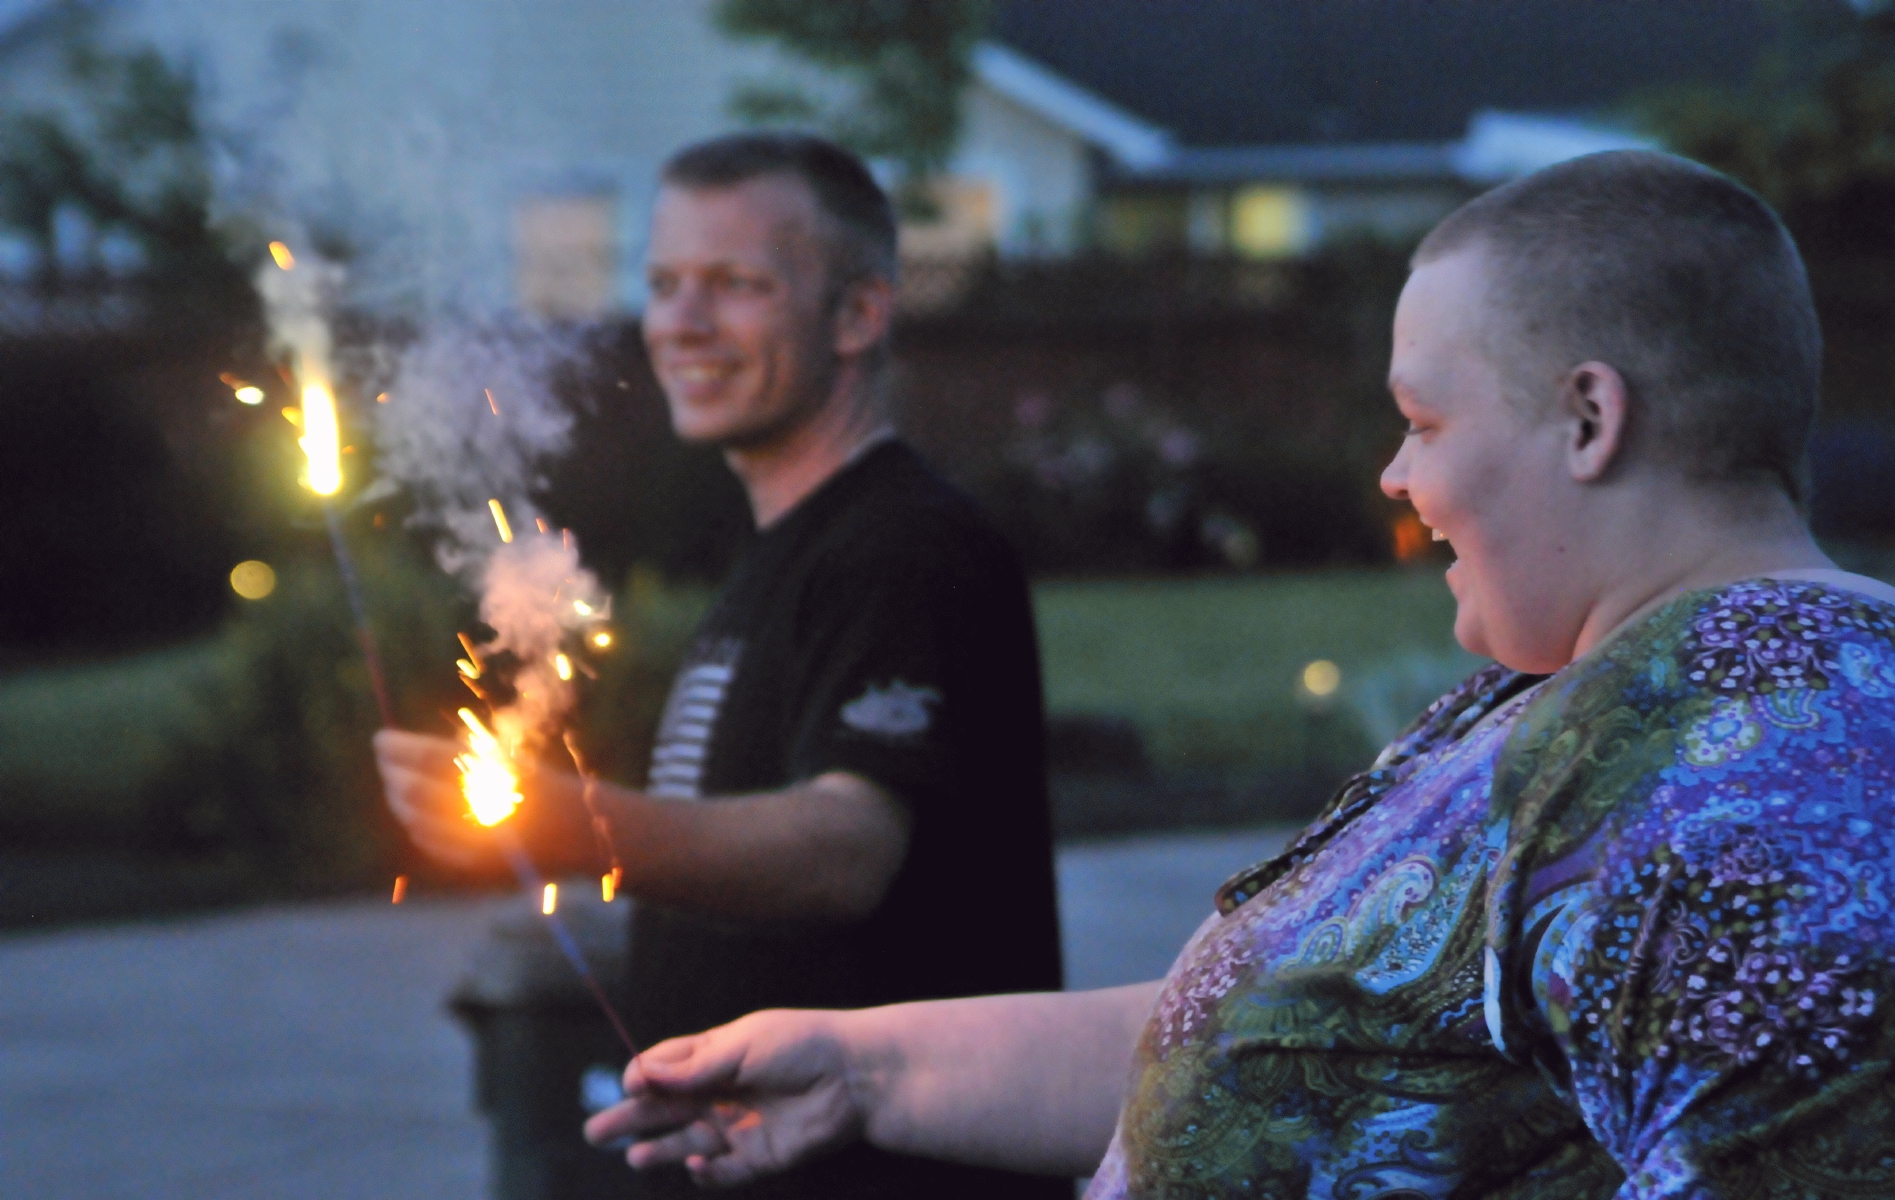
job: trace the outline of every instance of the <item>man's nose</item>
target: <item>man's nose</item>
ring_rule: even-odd
[[[648,303],[645,320],[648,336],[679,338],[703,337],[715,333],[716,323],[708,289],[689,283],[676,285],[663,299],[655,299]]]

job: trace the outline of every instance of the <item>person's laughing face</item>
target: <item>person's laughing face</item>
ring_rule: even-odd
[[[804,181],[790,175],[770,175],[725,188],[663,187],[655,207],[647,269],[649,296],[642,328],[653,369],[666,395],[674,431],[686,442],[741,449],[770,443],[818,413],[829,399],[837,362],[827,256],[816,198]]]
[[[1382,475],[1382,488],[1390,497],[1411,502],[1422,521],[1451,543],[1457,559],[1446,575],[1457,602],[1455,637],[1467,650],[1521,670],[1547,673],[1568,663],[1583,614],[1562,585],[1564,434],[1559,422],[1506,395],[1481,326],[1488,316],[1485,256],[1476,248],[1448,254],[1415,269],[1403,291],[1395,315],[1389,387],[1408,425],[1401,448]]]

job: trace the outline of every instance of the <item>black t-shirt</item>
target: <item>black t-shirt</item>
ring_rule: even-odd
[[[910,448],[893,441],[876,445],[756,538],[702,623],[667,703],[652,761],[648,791],[660,797],[712,798],[780,789],[834,770],[855,773],[886,789],[913,817],[910,848],[878,911],[862,922],[844,925],[732,921],[639,904],[634,911],[627,1022],[640,1045],[710,1027],[764,1007],[853,1008],[917,999],[1060,988],[1061,979],[1037,650],[1026,584],[1011,550],[969,499],[936,476]],[[901,1159],[858,1147],[741,1194],[826,1197],[900,1195],[1068,1196],[1068,1184]],[[643,1175],[640,1194],[688,1194],[682,1173]]]

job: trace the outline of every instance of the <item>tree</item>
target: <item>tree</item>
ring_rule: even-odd
[[[1895,161],[1895,5],[1867,0],[1775,0],[1780,33],[1747,84],[1739,88],[1685,87],[1650,96],[1638,106],[1642,121],[1674,151],[1726,172],[1755,189],[1780,212],[1804,253],[1830,349],[1825,389],[1837,410],[1889,409],[1886,348],[1895,337]]]
[[[971,54],[989,20],[988,0],[718,0],[713,19],[733,37],[774,42],[793,55],[841,76],[853,93],[842,103],[826,103],[798,85],[754,80],[740,86],[731,105],[739,117],[759,123],[795,121],[814,124],[867,158],[894,160],[901,172],[899,191],[906,207],[925,206],[923,183],[948,163],[960,130],[960,95],[971,74]]]
[[[242,313],[250,307],[248,283],[210,223],[212,184],[209,147],[198,116],[196,78],[149,48],[117,49],[100,42],[91,12],[79,10],[58,34],[59,85],[43,93],[40,106],[0,116],[0,221],[37,247],[42,274],[53,277],[73,268],[59,259],[59,226],[66,213],[80,217],[100,240],[114,239],[131,254],[125,270],[226,313]],[[100,270],[100,262],[78,265],[81,272]]]

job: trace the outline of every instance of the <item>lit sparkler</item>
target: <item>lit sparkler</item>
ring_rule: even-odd
[[[593,996],[629,1053],[636,1055],[637,1048],[563,921],[557,915],[557,885],[541,878],[507,822],[521,803],[517,773],[507,749],[471,710],[463,708],[457,712],[468,731],[468,752],[454,760],[461,773],[462,792],[474,821],[494,830],[498,845],[521,886],[528,894],[541,893],[541,910],[557,945]]]

